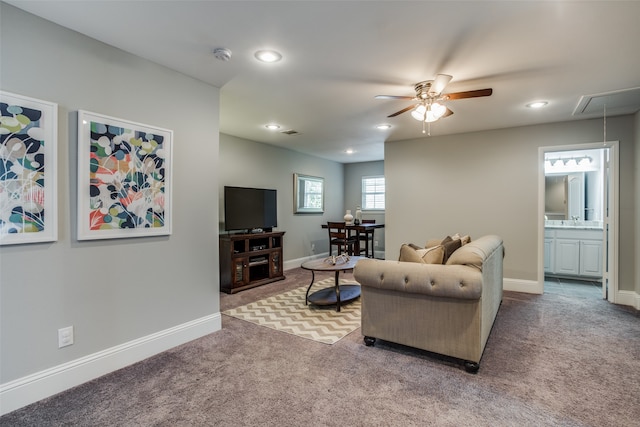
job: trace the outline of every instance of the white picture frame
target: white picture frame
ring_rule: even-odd
[[[77,240],[124,238],[170,235],[172,231],[172,165],[173,131],[87,111],[78,110],[78,179],[77,202],[78,221]]]
[[[0,90],[0,245],[6,245],[57,241],[58,236],[57,177],[58,170],[57,159],[57,104]]]
[[[293,177],[294,197],[294,214],[315,214],[324,212],[324,178],[295,173]]]

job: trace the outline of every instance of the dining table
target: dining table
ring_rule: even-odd
[[[358,224],[352,223],[351,224],[347,223],[345,226],[349,237],[355,236],[355,239],[353,253],[356,254],[360,254],[360,234],[368,231],[377,229],[384,228],[384,223],[362,223]],[[328,226],[326,223],[322,224],[322,228],[327,230]]]

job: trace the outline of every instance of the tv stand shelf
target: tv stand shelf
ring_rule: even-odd
[[[266,232],[262,233],[220,235],[219,242],[220,268],[220,289],[227,293],[235,293],[247,289],[284,279],[282,253],[284,232]]]

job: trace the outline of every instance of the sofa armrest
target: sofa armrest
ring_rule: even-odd
[[[354,269],[354,277],[361,286],[409,293],[422,294],[438,297],[444,297],[476,300],[480,298],[482,293],[482,274],[477,269],[463,265],[452,265],[426,264],[385,260],[363,259],[358,261]]]

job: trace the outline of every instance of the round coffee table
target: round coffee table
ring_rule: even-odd
[[[360,296],[360,286],[356,284],[351,284],[339,285],[339,273],[342,271],[352,270],[357,262],[367,257],[355,256],[351,256],[347,262],[338,258],[335,264],[330,263],[324,259],[318,259],[305,262],[301,265],[301,268],[312,271],[312,279],[306,293],[305,304],[311,303],[319,306],[336,305],[336,311],[340,311],[341,303],[347,303],[356,299]],[[309,292],[314,283],[316,271],[330,271],[335,272],[335,279],[334,286],[317,291],[310,295]]]

